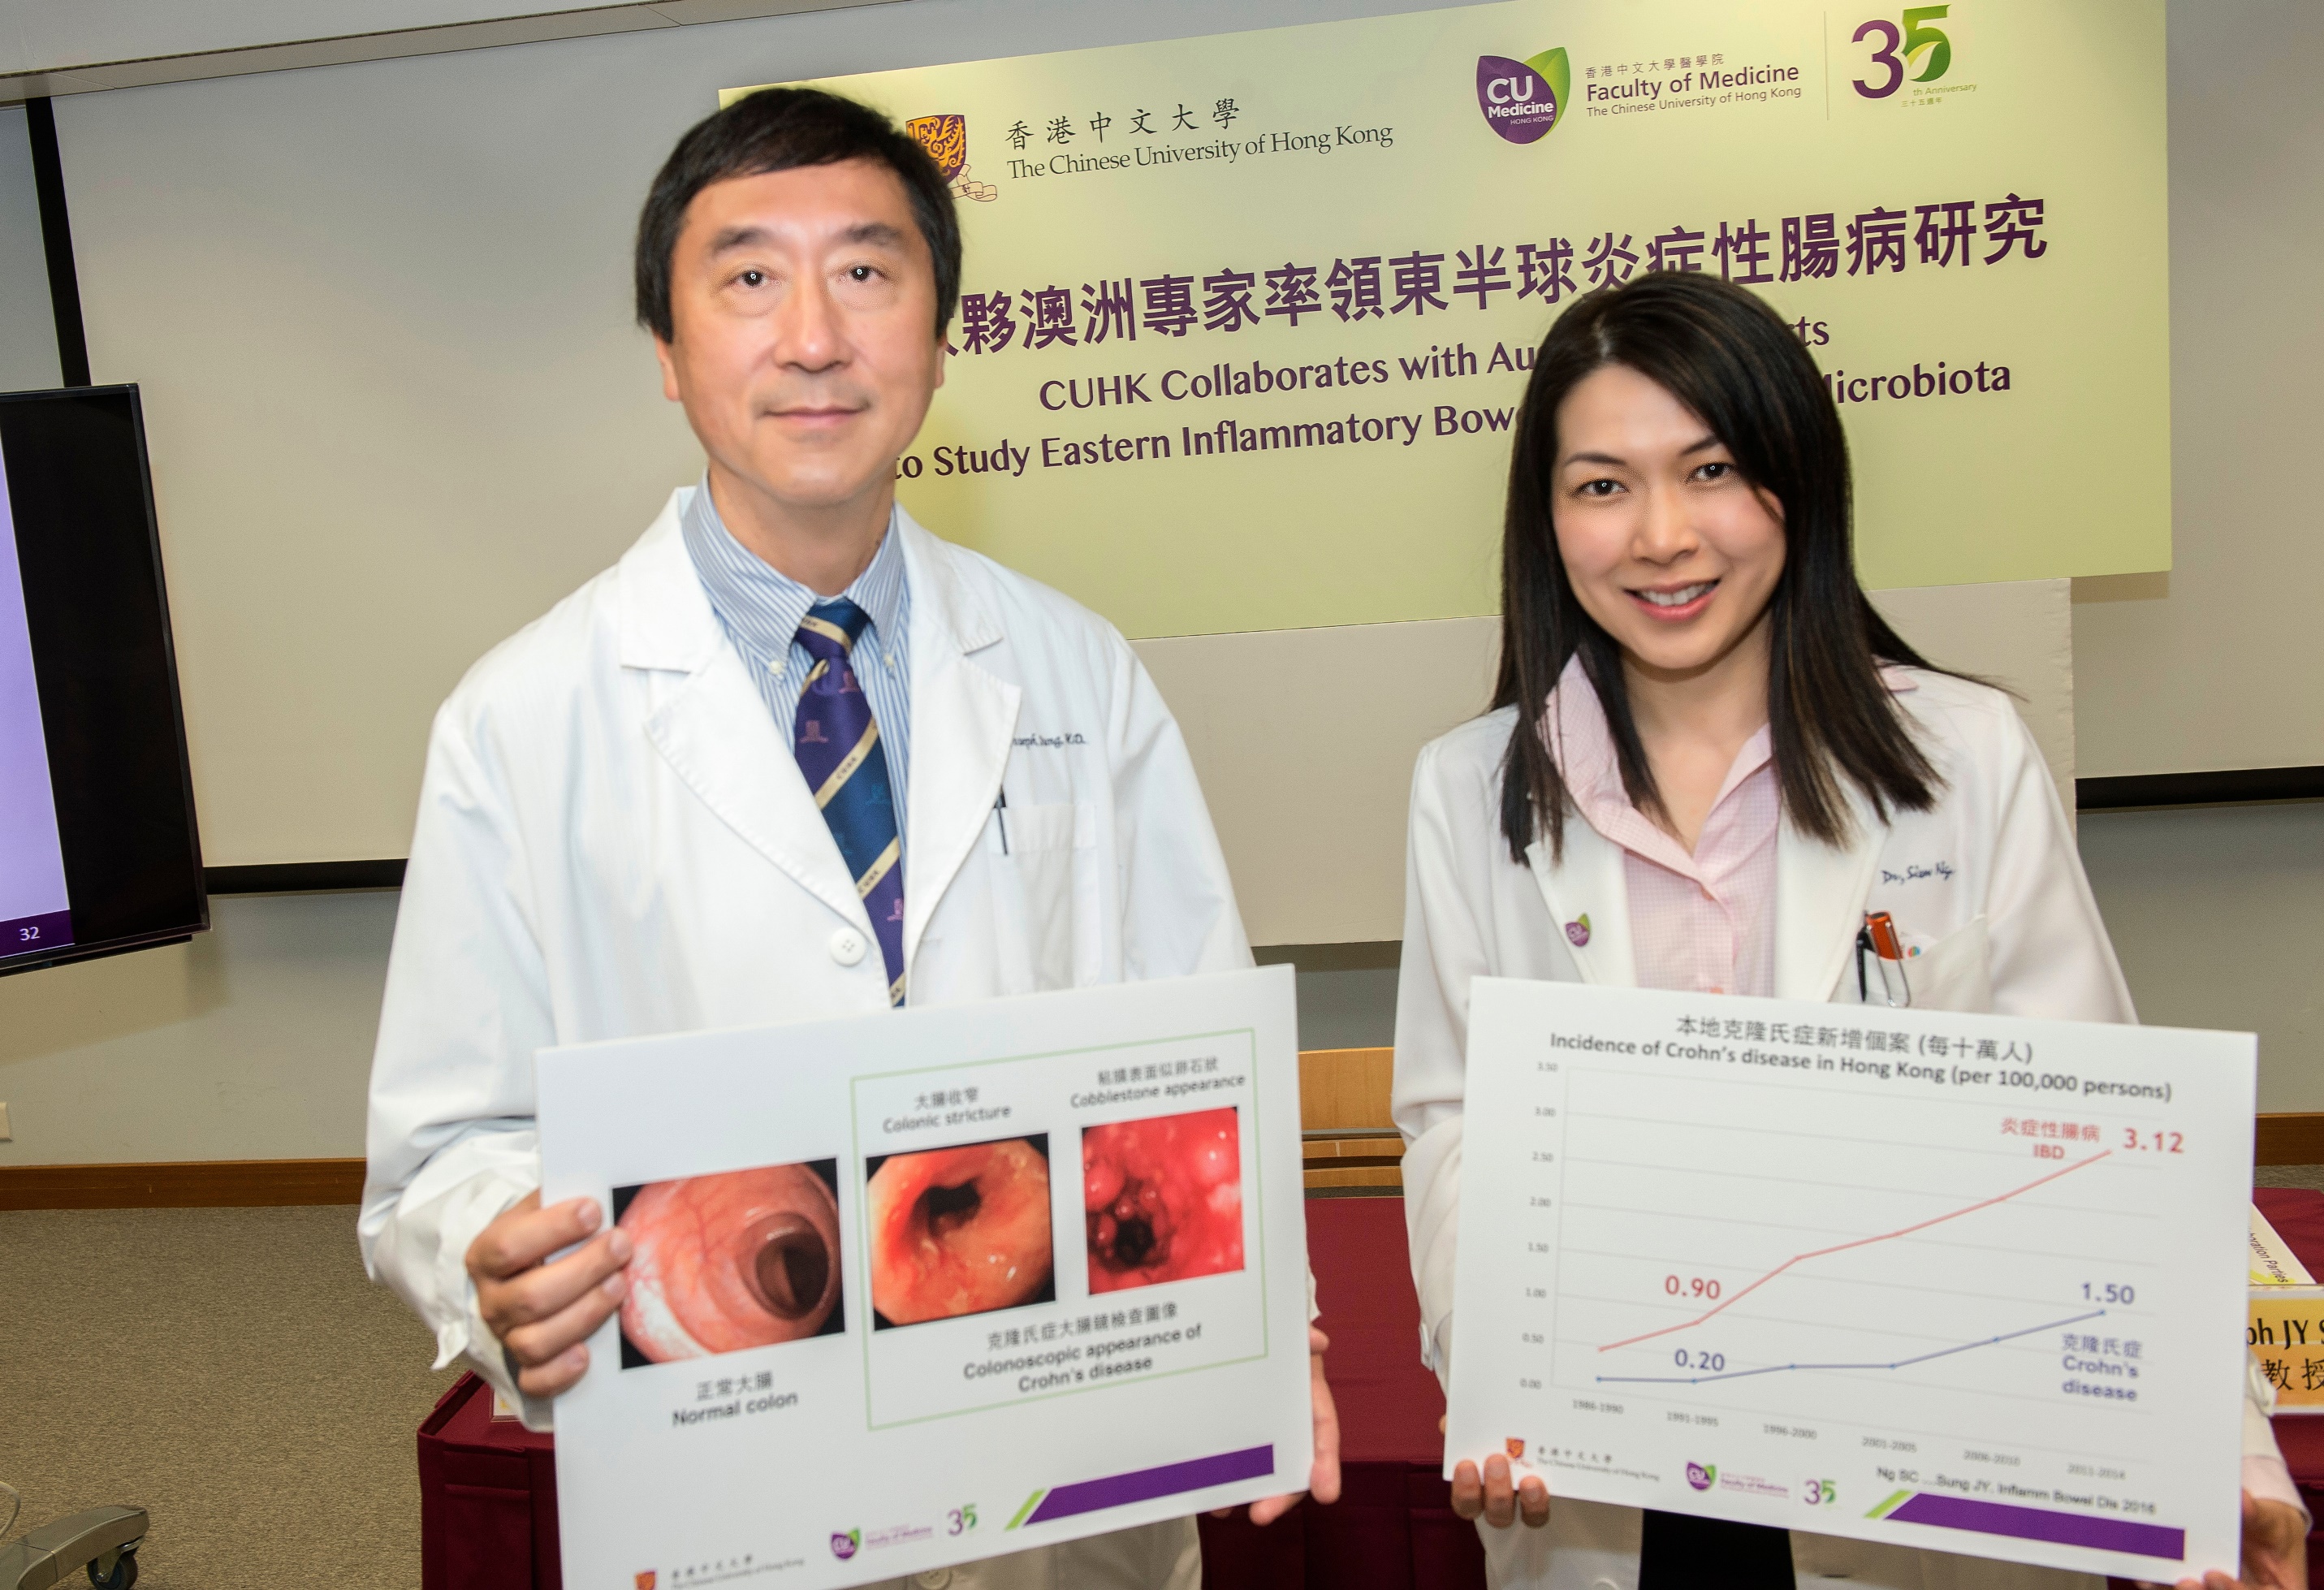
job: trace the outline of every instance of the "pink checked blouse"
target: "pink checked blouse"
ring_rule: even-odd
[[[1596,832],[1624,848],[1635,966],[1640,986],[1708,993],[1772,996],[1776,840],[1782,805],[1765,726],[1746,743],[1727,775],[1692,854],[1632,805],[1623,785],[1610,728],[1595,692],[1577,659],[1569,661],[1550,700],[1549,741],[1576,809]]]

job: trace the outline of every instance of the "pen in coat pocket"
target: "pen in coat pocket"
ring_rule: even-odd
[[[1890,912],[1868,912],[1857,938],[1856,948],[1860,1002],[1869,1003],[1869,980],[1866,965],[1868,953],[1878,968],[1886,1003],[1892,1008],[1910,1007],[1913,1000],[1904,965],[1904,951]]]

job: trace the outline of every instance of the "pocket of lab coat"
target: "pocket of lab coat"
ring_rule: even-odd
[[[1987,918],[1982,915],[1930,945],[1908,944],[1904,966],[1910,982],[1914,1007],[1962,1012],[1990,1012],[1993,1007]]]
[[[1092,802],[1079,801],[1000,809],[987,827],[987,864],[992,871],[996,957],[1004,992],[1019,993],[1063,988],[1094,980],[1097,938],[1095,912],[1097,814]]]

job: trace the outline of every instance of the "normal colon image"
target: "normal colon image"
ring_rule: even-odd
[[[1122,1122],[1084,1129],[1081,1141],[1090,1290],[1096,1294],[1243,1269],[1244,1258],[1237,1108],[1224,1108]]]
[[[836,1160],[825,1159],[681,1179],[614,1189],[615,1221],[636,1244],[619,1322],[623,1368],[702,1357],[844,1331],[836,1197]]]
[[[1038,1134],[924,1151],[882,1156],[867,1160],[867,1203],[874,1329],[881,1329],[1053,1300],[1056,1297],[1047,1137]]]

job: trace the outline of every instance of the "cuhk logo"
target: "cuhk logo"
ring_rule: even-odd
[[[656,1571],[650,1570],[637,1573],[633,1576],[635,1590],[655,1590],[658,1576]]]
[[[1477,69],[1477,93],[1480,110],[1489,125],[1504,139],[1520,144],[1534,143],[1548,134],[1559,119],[1570,92],[1570,71],[1565,50],[1560,47],[1523,60],[1494,55],[1480,56]]]
[[[834,1531],[830,1537],[830,1545],[835,1558],[844,1560],[855,1555],[861,1546],[861,1531],[852,1530],[844,1532]]]
[[[909,118],[905,125],[906,134],[922,145],[936,162],[944,180],[949,184],[965,167],[967,152],[964,115],[943,114]]]
[[[996,185],[973,179],[969,173],[966,125],[964,114],[947,113],[911,117],[904,125],[905,132],[926,150],[956,198],[984,202],[996,199],[1000,190]]]
[[[1690,1485],[1699,1491],[1708,1491],[1715,1482],[1717,1472],[1715,1466],[1700,1465],[1690,1462],[1686,1469],[1687,1479]]]

